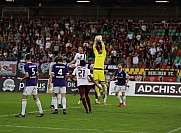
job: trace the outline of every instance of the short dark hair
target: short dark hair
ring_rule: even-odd
[[[27,53],[29,54],[26,54],[26,60],[30,60],[31,58],[31,54]]]
[[[56,61],[57,62],[62,62],[63,61],[63,57],[61,56],[57,56]]]
[[[86,64],[85,60],[80,60],[80,66],[85,66]]]

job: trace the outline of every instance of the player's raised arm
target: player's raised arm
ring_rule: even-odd
[[[93,49],[93,51],[95,55],[98,55],[98,52],[96,48],[97,36],[96,36],[94,40]]]

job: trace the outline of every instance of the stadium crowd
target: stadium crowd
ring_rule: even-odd
[[[177,57],[181,57],[181,22],[178,21],[134,20],[115,19],[109,20],[105,18],[95,19],[79,19],[68,17],[57,18],[37,17],[28,19],[26,18],[9,18],[1,18],[0,23],[0,61],[24,61],[26,53],[32,53],[34,62],[49,62],[54,61],[56,56],[60,54],[64,56],[68,62],[72,60],[79,46],[83,47],[87,56],[89,63],[93,63],[94,57],[92,45],[96,35],[101,34],[105,43],[107,52],[106,64],[116,64],[117,61],[121,61],[124,65],[126,67],[160,68],[164,63],[171,68],[175,66],[179,68],[181,59]]]

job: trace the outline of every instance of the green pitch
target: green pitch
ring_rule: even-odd
[[[32,98],[33,97],[29,97],[26,111],[27,113],[25,118],[16,118],[13,114],[20,113],[21,109],[21,93],[8,93],[0,92],[0,133],[31,133],[35,132],[48,133],[106,133],[181,133],[181,99],[177,98],[159,98],[137,97],[127,97],[127,107],[123,109],[124,108],[117,107],[118,101],[116,97],[112,96],[108,96],[107,105],[98,105],[94,103],[94,96],[91,96],[91,100],[93,108],[93,114],[86,114],[81,104],[79,105],[77,104],[79,97],[78,95],[74,96],[70,95],[67,95],[67,115],[63,115],[61,108],[58,115],[49,114],[53,111],[49,107],[51,99],[51,94],[39,94],[39,98],[40,98],[45,115],[41,118],[37,118],[36,115],[38,114],[36,105]]]

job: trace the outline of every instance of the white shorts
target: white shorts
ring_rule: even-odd
[[[24,88],[23,95],[29,96],[30,95],[37,95],[37,86],[28,86]]]
[[[116,86],[115,92],[126,92],[127,89],[125,85],[121,86],[122,85],[116,85],[115,88]]]
[[[59,94],[66,93],[66,87],[64,86],[62,87],[53,87],[53,92]]]

